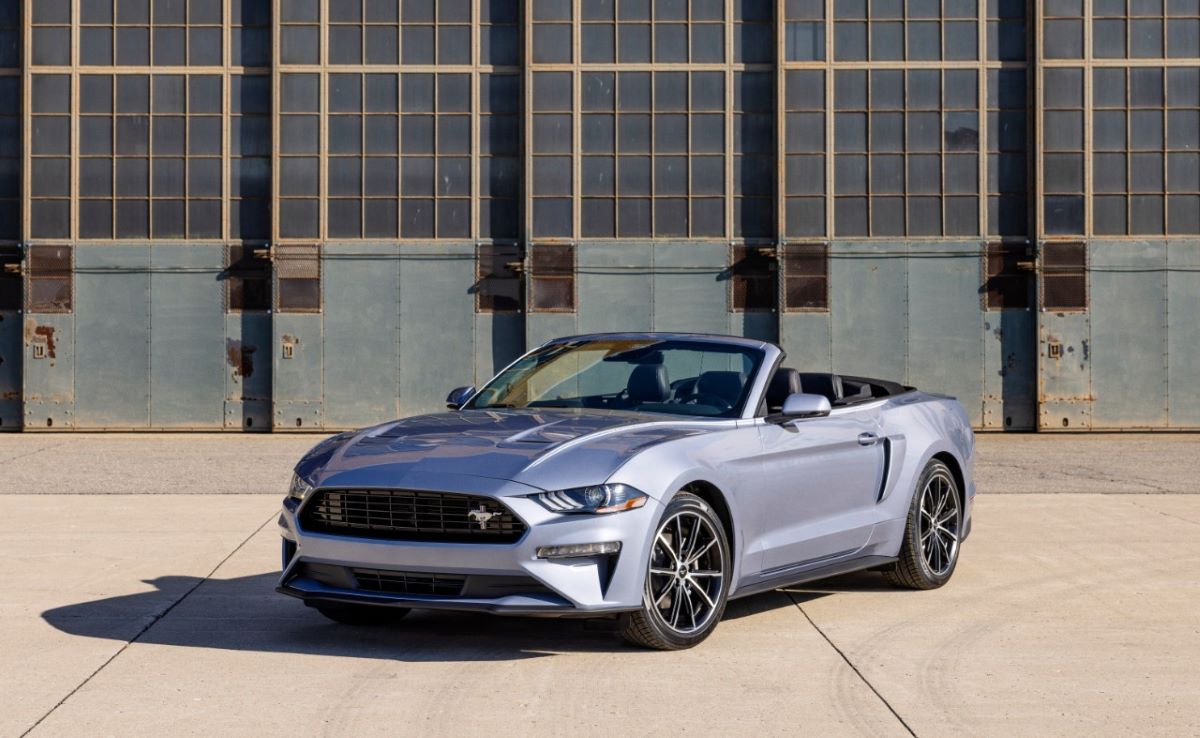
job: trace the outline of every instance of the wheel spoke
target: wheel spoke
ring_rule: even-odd
[[[671,627],[678,629],[678,620],[682,612],[681,603],[682,595],[681,588],[676,584],[673,588],[675,592],[672,604],[670,622]]]
[[[678,565],[680,561],[678,556],[673,549],[670,544],[660,531],[656,539],[657,541],[662,547],[671,557],[674,562]]]
[[[670,576],[674,576],[676,572],[674,569],[664,569],[651,567],[649,571],[651,575]]]
[[[692,629],[695,629],[697,625],[695,604],[692,599],[690,592],[688,592],[686,587],[682,587],[685,593],[686,602],[691,622]]]
[[[707,543],[697,552],[690,556],[686,561],[686,565],[690,566],[696,563],[701,556],[702,556],[715,545],[717,541],[714,538]]]
[[[716,607],[715,603],[708,594],[697,582],[686,580],[691,589],[701,596],[701,597],[711,609]]]
[[[721,577],[722,575],[721,571],[709,570],[697,570],[689,572],[690,576],[695,577]]]

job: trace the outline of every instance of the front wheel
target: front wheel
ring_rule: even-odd
[[[703,499],[683,491],[672,499],[656,529],[649,556],[642,608],[622,616],[620,632],[624,639],[636,645],[661,650],[681,650],[697,645],[711,634],[720,620],[725,608],[729,584],[730,558],[729,545],[723,525],[711,507]]]
[[[953,474],[943,461],[933,460],[927,465],[918,481],[916,492],[910,505],[904,537],[898,560],[882,571],[891,584],[907,588],[926,590],[941,587],[951,578],[957,563],[963,520],[962,498]]]

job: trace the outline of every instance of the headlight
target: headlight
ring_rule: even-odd
[[[644,493],[630,486],[621,484],[606,484],[542,493],[532,496],[540,505],[553,512],[567,514],[600,514],[617,512],[639,508],[645,504],[648,498]]]
[[[307,483],[301,478],[294,473],[288,492],[288,497],[298,500],[303,500],[307,494],[313,490],[313,487]]]

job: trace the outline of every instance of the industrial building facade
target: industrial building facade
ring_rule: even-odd
[[[677,330],[748,335],[780,342],[796,368],[888,377],[959,397],[979,429],[1200,429],[1200,0],[292,0],[0,0],[0,430],[324,430],[354,427],[441,406],[449,387],[482,382],[526,349],[557,335],[608,330]]]

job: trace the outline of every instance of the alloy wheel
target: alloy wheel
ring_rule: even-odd
[[[953,479],[944,470],[940,469],[928,479],[922,492],[919,514],[919,534],[923,559],[930,572],[939,577],[946,575],[953,567],[957,556],[959,544],[959,502]]]
[[[666,626],[681,636],[703,630],[713,618],[721,601],[725,581],[723,544],[711,522],[703,516],[690,510],[683,510],[665,520],[658,530],[653,545],[646,588],[648,601]]]

